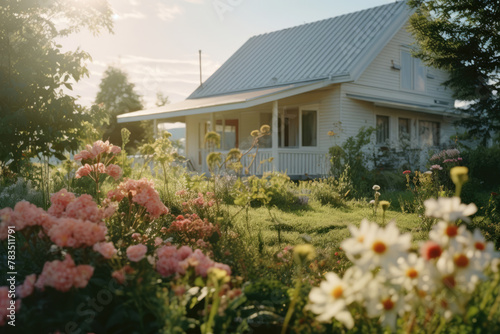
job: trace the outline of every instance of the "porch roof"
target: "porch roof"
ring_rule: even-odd
[[[432,104],[428,104],[405,100],[386,98],[377,97],[366,95],[355,94],[347,93],[346,96],[352,99],[370,102],[373,102],[375,106],[385,107],[389,108],[410,110],[413,111],[441,115],[447,115],[460,116],[460,112],[457,112],[454,106],[449,106]]]
[[[307,92],[328,86],[344,78],[332,78],[332,80],[323,80],[263,89],[234,94],[195,99],[188,99],[178,103],[166,105],[158,108],[137,111],[124,114],[117,116],[118,123],[132,122],[146,120],[177,118],[192,115],[247,108],[266,103]]]

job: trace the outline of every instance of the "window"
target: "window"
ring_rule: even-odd
[[[311,108],[310,106],[305,108],[291,107],[285,107],[283,111],[279,113],[278,122],[278,130],[279,147],[313,147],[317,146],[317,142],[318,112],[316,108]]]
[[[227,120],[216,120],[216,131],[221,137],[221,146],[220,144],[222,150],[228,150],[232,148],[238,148],[238,119],[229,119]]]
[[[428,121],[419,121],[419,133],[420,143],[427,146],[438,146],[440,142],[440,123],[436,122]]]
[[[302,146],[317,146],[317,110],[301,110],[302,120]]]
[[[401,89],[420,91],[426,91],[426,69],[420,59],[413,58],[409,52],[403,51],[401,53]]]
[[[389,117],[387,116],[383,116],[377,115],[376,118],[376,134],[377,144],[387,144],[389,140]]]
[[[280,147],[299,147],[299,108],[285,108],[284,112],[278,120],[279,134],[279,139]]]
[[[409,140],[411,136],[410,133],[410,119],[404,118],[399,118],[398,122],[399,132],[399,139],[402,140]]]

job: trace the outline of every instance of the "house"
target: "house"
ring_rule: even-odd
[[[356,134],[362,126],[378,127],[373,139],[376,145],[401,149],[402,138],[410,139],[412,147],[436,147],[442,145],[455,131],[453,125],[456,115],[451,91],[441,85],[448,78],[444,71],[425,67],[418,59],[412,57],[410,48],[414,40],[407,30],[410,11],[403,0],[385,5],[252,37],[204,83],[197,88],[185,101],[155,109],[133,112],[118,116],[120,123],[144,120],[178,121],[186,124],[186,154],[198,171],[207,172],[204,136],[208,131],[215,130],[222,136],[221,152],[236,147],[245,150],[251,143],[250,133],[264,124],[271,125],[271,134],[261,143],[256,161],[263,161],[273,156],[272,163],[252,165],[250,173],[259,174],[268,170],[286,171],[291,177],[326,174],[328,166],[328,148]]]

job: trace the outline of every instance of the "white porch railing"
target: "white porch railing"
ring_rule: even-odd
[[[319,175],[325,175],[329,172],[330,164],[328,154],[324,152],[314,151],[303,149],[278,149],[279,161],[279,171],[285,172],[290,176]],[[265,161],[272,157],[272,149],[259,149],[256,157],[254,163],[249,167],[249,175],[261,175],[265,172],[273,171],[273,163]],[[202,158],[202,173],[209,173],[206,161],[208,150],[201,150]],[[244,167],[248,166],[253,157],[247,155],[242,158],[242,163]],[[219,151],[225,155],[229,151]]]

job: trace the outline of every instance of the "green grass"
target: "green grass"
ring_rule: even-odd
[[[271,211],[281,225],[281,245],[278,244],[278,234],[276,226],[265,207],[249,208],[249,220],[247,228],[245,211],[240,212],[233,222],[236,228],[245,236],[253,240],[257,239],[259,231],[261,231],[264,245],[264,253],[273,254],[281,250],[287,245],[296,245],[304,242],[300,235],[309,235],[312,239],[312,243],[319,251],[328,253],[337,251],[341,241],[350,236],[348,225],[359,226],[363,218],[382,224],[382,210],[378,209],[378,216],[374,218],[372,207],[367,203],[356,201],[349,201],[346,207],[340,208],[335,208],[328,206],[323,206],[315,201],[310,201],[308,206],[297,206],[294,210],[284,211],[274,208]],[[413,240],[422,240],[426,233],[418,230],[420,219],[417,214],[402,213],[397,211],[387,210],[386,215],[386,223],[394,219],[401,232],[413,232]],[[242,208],[234,206],[228,206],[229,211],[233,216]]]

